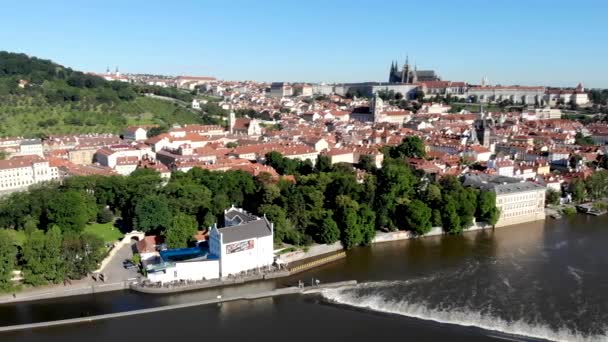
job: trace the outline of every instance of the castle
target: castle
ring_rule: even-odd
[[[435,71],[431,70],[417,70],[417,67],[411,68],[409,62],[409,58],[406,58],[406,61],[401,70],[399,70],[398,65],[396,61],[391,64],[389,75],[389,83],[413,84],[416,83],[421,82],[440,81],[441,79],[436,75]]]

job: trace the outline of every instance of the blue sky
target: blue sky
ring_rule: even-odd
[[[366,81],[385,81],[391,61],[398,58],[402,64],[406,55],[422,69],[435,69],[444,79],[477,82],[486,74],[491,83],[510,84],[572,86],[581,81],[588,87],[608,87],[608,1],[516,0],[507,1],[489,0],[441,1],[378,0],[372,1],[311,0],[303,1],[278,0],[250,1],[239,0],[193,1],[10,1],[0,0],[0,50],[22,52],[53,60],[76,69],[100,72],[118,65],[122,72],[206,75],[232,80],[335,82]]]

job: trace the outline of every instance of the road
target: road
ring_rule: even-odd
[[[131,260],[132,256],[132,246],[133,244],[121,244],[118,246],[119,250],[114,254],[112,258],[108,263],[102,270],[105,279],[105,283],[111,283],[129,280],[130,279],[136,278],[138,274],[136,269],[125,269],[123,266],[123,260]]]

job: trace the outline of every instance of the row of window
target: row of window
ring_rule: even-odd
[[[514,202],[518,202],[526,200],[535,200],[539,198],[539,197],[544,195],[542,195],[537,193],[530,193],[532,194],[528,194],[516,196],[512,196],[500,198],[498,200],[498,204],[509,203]]]
[[[531,209],[527,210],[523,210],[512,212],[506,212],[502,214],[502,218],[505,218],[516,217],[525,215],[536,214],[540,212],[536,209],[533,210]]]

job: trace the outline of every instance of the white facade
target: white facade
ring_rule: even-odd
[[[28,186],[42,182],[59,179],[59,175],[57,167],[50,167],[48,161],[38,157],[23,157],[0,161],[0,191],[15,190],[27,188]]]
[[[219,260],[203,260],[201,261],[189,261],[177,262],[173,265],[166,268],[160,271],[148,273],[148,279],[153,282],[161,282],[163,283],[182,280],[206,280],[219,278]]]
[[[218,229],[216,224],[211,230],[209,237],[209,245],[210,255],[219,257],[220,269],[220,276],[223,278],[229,275],[237,275],[242,272],[272,265],[274,262],[274,251],[273,239],[274,233],[273,224],[268,221],[266,217],[260,218],[250,214],[241,209],[232,207],[224,212],[226,227]]]
[[[144,155],[148,155],[150,157],[155,158],[155,154],[149,148],[141,149],[134,149],[132,148],[120,150],[113,150],[105,148],[98,151],[95,155],[95,160],[104,166],[107,166],[114,169],[117,165],[117,158],[137,157],[140,161]]]
[[[220,274],[222,278],[231,275],[236,275],[244,271],[251,270],[272,265],[274,261],[273,246],[273,236],[257,237],[227,243],[222,240],[221,229],[213,228],[210,234],[210,250],[211,254],[216,255],[219,253]]]
[[[27,155],[36,155],[40,157],[44,157],[43,150],[43,146],[41,141],[37,139],[32,139],[30,140],[23,140],[20,145],[19,147],[19,151],[18,155],[24,156]]]
[[[123,134],[123,136],[125,140],[138,141],[142,141],[147,139],[147,130],[141,127],[129,127]]]
[[[546,188],[538,185],[527,190],[501,194],[497,192],[496,205],[500,212],[500,217],[496,225],[497,227],[545,219],[545,204]]]

